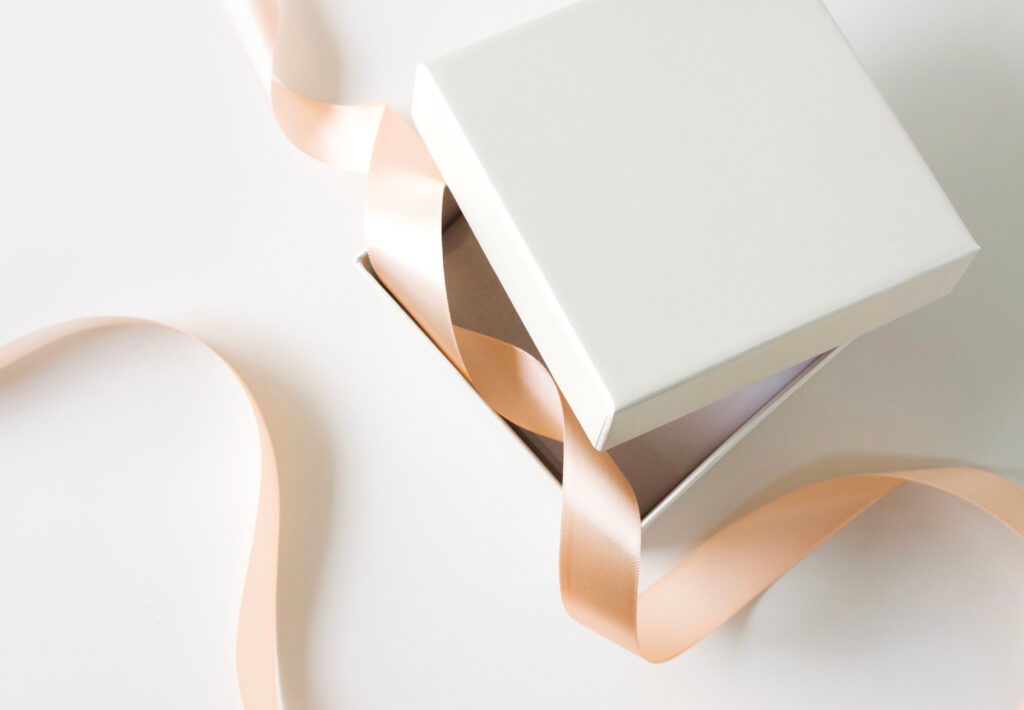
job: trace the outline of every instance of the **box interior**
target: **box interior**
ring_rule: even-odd
[[[749,422],[787,392],[827,358],[827,354],[799,363],[669,423],[608,450],[633,487],[645,522],[670,499],[678,495],[697,471],[703,472],[713,457]],[[448,219],[444,237],[444,260],[449,302],[454,323],[515,344],[543,361],[466,221],[458,212]],[[562,468],[562,443],[510,425],[554,477],[560,480]],[[368,259],[360,262],[372,274]]]

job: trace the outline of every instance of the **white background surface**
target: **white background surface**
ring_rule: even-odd
[[[0,128],[0,341],[58,319],[97,313],[142,314],[196,331],[239,366],[264,408],[280,457],[283,519],[279,633],[283,692],[287,708],[620,707],[679,708],[1012,708],[1024,698],[1024,543],[981,515],[937,495],[906,488],[845,530],[704,643],[674,662],[651,667],[566,619],[556,593],[557,497],[536,464],[403,317],[354,271],[350,259],[360,248],[362,178],[333,172],[298,153],[279,135],[219,7],[199,0],[158,5],[106,0],[98,3],[21,3],[7,9],[0,33],[0,64],[5,87]],[[238,397],[215,362],[184,340],[143,331],[92,337],[3,374],[0,384],[0,703],[3,707],[236,708],[232,652],[235,605],[252,506],[250,432]],[[721,519],[728,490],[758,480],[759,499],[820,475],[950,462],[983,464],[1024,484],[1024,360],[1021,226],[1024,222],[1024,6],[1014,0],[831,0],[832,11],[984,249],[953,296],[855,343],[757,430],[645,538],[646,574],[655,572]],[[554,0],[515,3],[292,0],[285,8],[281,74],[294,87],[321,98],[352,101],[384,98],[405,109],[414,63],[559,4]]]

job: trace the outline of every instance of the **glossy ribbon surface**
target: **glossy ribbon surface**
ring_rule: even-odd
[[[444,182],[419,136],[386,105],[341,106],[314,101],[295,93],[273,78],[273,54],[277,30],[277,8],[269,0],[231,0],[229,7],[236,28],[264,88],[281,129],[295,145],[313,157],[340,168],[368,173],[365,223],[371,261],[378,276],[476,390],[500,415],[520,426],[564,443],[563,499],[560,550],[560,583],[564,605],[572,617],[641,657],[657,663],[675,657],[722,624],[789,569],[862,512],[906,482],[930,486],[973,504],[1024,536],[1024,490],[989,472],[965,467],[859,475],[822,481],[793,491],[745,515],[715,534],[642,594],[638,593],[641,519],[632,489],[609,455],[593,449],[543,364],[516,346],[452,324],[448,306],[442,248],[446,201]],[[259,409],[236,372],[224,364],[248,396],[261,446],[260,488],[251,556],[240,607],[237,643],[237,670],[242,700],[247,710],[270,710],[277,707],[275,640],[277,552],[279,526],[277,476],[272,447]],[[134,319],[98,318],[67,323],[32,333],[0,348],[0,369],[59,339],[92,329],[114,327],[168,327]]]
[[[259,471],[253,472],[254,484],[259,487],[251,550],[240,602],[236,647],[236,666],[240,691],[244,706],[249,710],[276,708],[276,590],[278,559],[279,519],[279,493],[276,461],[268,432],[263,417],[255,400],[240,376],[223,357],[195,336],[167,325],[137,318],[121,317],[96,317],[72,320],[35,331],[0,346],[0,370],[31,356],[50,345],[93,331],[116,328],[153,328],[170,331],[199,344],[221,363],[230,377],[244,393],[250,407],[260,446]]]
[[[869,507],[906,482],[933,487],[973,504],[1024,536],[1024,490],[997,475],[979,469],[954,468],[857,475],[823,481],[790,492],[740,518],[704,542],[643,594],[638,593],[641,530],[638,506],[631,487],[609,455],[593,449],[544,365],[519,347],[453,324],[448,306],[442,248],[446,187],[426,148],[414,130],[384,104],[344,107],[310,101],[285,89],[272,78],[276,8],[250,0],[234,0],[234,18],[284,132],[295,145],[313,157],[344,169],[367,170],[366,235],[371,264],[382,281],[486,402],[502,416],[521,427],[563,442],[564,458],[559,583],[565,608],[573,618],[647,660],[661,662],[679,655],[731,617],[790,568]],[[259,27],[261,40],[245,39],[245,27]]]

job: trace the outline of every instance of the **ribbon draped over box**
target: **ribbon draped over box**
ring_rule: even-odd
[[[864,511],[906,482],[928,486],[973,504],[1024,537],[1024,490],[1002,477],[975,468],[949,468],[855,475],[817,482],[784,495],[739,518],[709,538],[648,589],[639,594],[640,514],[632,488],[609,455],[592,448],[543,363],[514,345],[453,324],[448,306],[442,250],[444,182],[418,134],[385,104],[337,105],[312,100],[290,90],[272,76],[277,30],[277,8],[273,0],[230,0],[228,11],[269,100],[277,124],[292,143],[312,157],[341,169],[368,173],[365,224],[370,261],[379,278],[494,411],[520,427],[564,443],[564,462],[559,564],[561,596],[571,617],[652,663],[665,661],[681,654],[735,614],[783,574]],[[277,709],[275,647],[277,555],[279,526],[277,474],[270,438],[257,405],[239,375],[225,362],[226,371],[247,394],[261,446],[260,470],[253,475],[260,488],[251,553],[239,611],[236,659],[241,698],[247,710]],[[30,356],[46,345],[98,327],[170,327],[130,318],[91,318],[64,323],[31,333],[0,347],[0,368]]]

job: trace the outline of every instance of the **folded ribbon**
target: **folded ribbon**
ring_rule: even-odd
[[[451,323],[441,249],[445,184],[419,136],[386,105],[343,106],[314,101],[293,92],[272,77],[278,10],[272,0],[229,0],[231,17],[270,101],[275,118],[288,139],[311,156],[340,168],[368,173],[365,224],[371,262],[379,277],[454,365],[496,411],[511,422],[565,444],[560,552],[560,584],[564,605],[572,617],[648,661],[662,662],[682,653],[735,614],[785,572],[869,507],[906,482],[930,486],[973,504],[1024,537],[1024,490],[1002,478],[977,468],[951,468],[858,475],[822,481],[788,493],[738,519],[708,539],[645,592],[639,594],[640,516],[632,489],[609,455],[593,449],[544,365],[518,347]],[[272,710],[277,704],[274,648],[278,526],[277,474],[272,448],[260,411],[237,373],[224,363],[249,398],[261,445],[260,492],[251,554],[240,608],[237,641],[237,666],[241,696],[247,710]],[[32,333],[0,348],[0,369],[57,340],[91,329],[129,326],[168,327],[128,318],[98,318],[70,322]]]
[[[907,481],[936,488],[973,504],[1024,536],[1024,490],[1002,478],[980,469],[954,468],[857,475],[822,481],[788,493],[745,515],[705,541],[644,593],[639,595],[640,517],[633,490],[610,456],[590,444],[544,365],[517,346],[453,325],[448,305],[442,249],[445,184],[420,137],[390,108],[381,104],[347,107],[315,102],[289,91],[272,79],[277,8],[254,0],[232,0],[233,15],[283,131],[295,145],[313,157],[337,167],[367,171],[366,236],[371,264],[381,280],[474,388],[503,417],[524,428],[563,442],[564,456],[560,559],[560,585],[564,606],[573,618],[647,660],[661,662],[679,655],[731,617],[800,560],[868,508]],[[255,27],[261,28],[258,41],[250,29]]]
[[[259,487],[254,523],[252,545],[241,598],[236,639],[236,667],[243,704],[249,710],[276,708],[276,658],[275,654],[276,614],[276,592],[279,528],[279,494],[276,461],[268,432],[258,405],[240,376],[223,357],[195,336],[170,326],[142,319],[125,317],[92,317],[63,322],[30,333],[0,346],[0,370],[25,359],[52,344],[98,330],[117,328],[154,328],[170,331],[199,344],[221,362],[230,376],[245,394],[250,407],[260,446],[260,467],[256,482]]]
[[[1004,479],[979,469],[956,468],[859,475],[823,481],[791,492],[751,512],[711,537],[645,592],[639,595],[640,515],[632,489],[609,455],[592,448],[544,365],[518,347],[453,324],[448,306],[441,241],[444,182],[419,136],[386,105],[347,107],[314,102],[284,89],[271,78],[277,9],[240,0],[234,4],[237,25],[262,27],[262,43],[245,42],[258,50],[251,58],[269,92],[274,113],[289,139],[311,156],[338,167],[360,169],[370,145],[365,223],[371,263],[381,280],[484,399],[503,417],[526,429],[563,442],[565,448],[559,577],[564,605],[574,618],[649,661],[665,661],[683,652],[737,612],[785,572],[867,508],[907,481],[927,485],[969,501],[1024,536],[1024,490]],[[338,148],[343,145],[353,149],[350,157]]]

